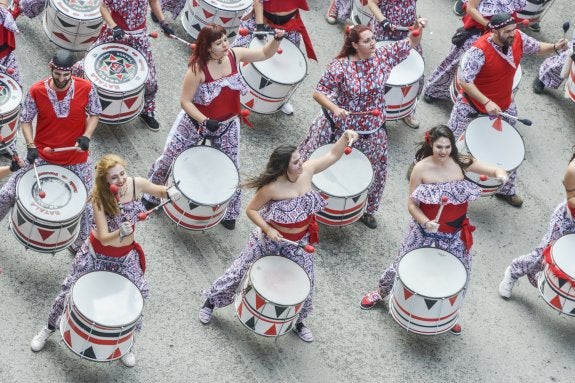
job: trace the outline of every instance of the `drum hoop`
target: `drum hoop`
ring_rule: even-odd
[[[571,276],[558,264],[553,251],[557,243],[563,239],[568,237],[575,238],[575,233],[567,233],[565,234],[564,234],[556,240],[555,240],[551,246],[550,252],[552,263],[553,264],[549,266],[554,266],[556,267],[562,272],[566,275],[570,277],[571,281],[569,281],[569,282],[573,281],[575,284],[575,276]],[[546,264],[545,259],[543,259],[543,263]],[[566,238],[564,241],[567,240]]]
[[[58,1],[58,3],[63,3],[68,7],[65,9],[60,8],[56,5],[57,0],[48,0],[48,8],[54,9],[56,15],[59,13],[64,15],[70,18],[78,21],[81,23],[86,21],[99,20],[97,19],[103,20],[99,10],[101,8],[98,6],[94,8],[94,9],[90,11],[90,15],[95,15],[95,17],[85,18],[80,18],[76,17],[72,14],[65,12],[69,10],[75,12],[79,15],[83,15],[88,12],[82,12],[75,10],[69,6],[68,2],[64,1]],[[101,0],[99,3],[101,4]]]
[[[262,61],[258,62],[253,62],[249,64],[246,68],[250,66],[254,68],[261,76],[267,79],[272,81],[276,84],[288,86],[296,86],[305,80],[308,74],[308,64],[304,54],[299,47],[292,42],[286,39],[284,39],[285,42],[294,46],[295,49],[297,49],[303,58],[303,62],[305,66],[304,72],[302,77],[298,81],[290,83],[284,83],[280,81],[277,81],[274,79],[269,78],[269,76],[264,74],[258,66],[264,65]],[[256,38],[254,37],[248,45],[248,48],[251,44],[251,42]],[[240,66],[240,73],[242,70],[242,66]],[[243,71],[242,76],[243,78]]]
[[[7,114],[12,114],[15,110],[20,110],[23,98],[23,92],[22,87],[18,84],[14,78],[4,73],[0,73],[0,83],[4,82],[6,87],[10,90],[11,96],[9,100],[2,105],[2,107],[7,109],[6,113],[2,113],[1,116],[3,117]],[[11,102],[15,105],[10,105]]]
[[[480,182],[482,181],[476,181],[471,178],[467,175],[468,173],[469,172],[464,172],[464,179],[478,186],[482,187],[486,186],[491,187],[500,187],[504,184],[503,183],[500,179],[492,177],[489,177],[489,180],[492,180],[497,182],[497,184],[492,186],[490,185],[486,185],[482,183]],[[476,174],[478,173],[473,173]]]
[[[198,0],[198,8],[206,9],[202,7],[201,8],[201,4],[205,4],[209,6],[214,9],[237,13],[247,10],[251,5],[253,1],[245,0],[247,1],[241,0],[235,3],[238,7],[238,8],[220,8],[216,5],[220,5],[220,3],[214,0]],[[191,6],[190,9],[197,8],[192,6]],[[222,4],[228,4],[222,2]],[[244,8],[239,8],[239,7],[243,7]]]

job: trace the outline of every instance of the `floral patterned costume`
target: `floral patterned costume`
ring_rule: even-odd
[[[564,79],[561,76],[561,72],[567,58],[569,54],[569,50],[565,50],[559,55],[555,55],[550,57],[545,60],[540,67],[538,79],[543,82],[544,86],[553,89],[557,89],[562,83]],[[575,47],[575,34],[574,32],[571,43],[571,47]]]

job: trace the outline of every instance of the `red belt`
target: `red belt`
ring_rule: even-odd
[[[319,243],[318,232],[319,232],[319,228],[314,214],[312,214],[310,222],[306,230],[298,233],[286,233],[281,231],[276,228],[281,235],[286,239],[297,242],[302,239],[305,235],[309,233],[309,244],[314,245],[312,244]]]
[[[143,273],[145,273],[146,267],[146,262],[145,255],[141,246],[135,241],[128,245],[120,247],[111,246],[102,244],[91,232],[90,235],[90,243],[92,246],[93,250],[97,253],[114,258],[120,258],[125,256],[129,254],[132,250],[136,251],[139,257],[139,262]]]
[[[271,27],[288,31],[296,31],[300,33],[302,37],[308,58],[317,61],[317,59],[313,48],[312,43],[306,28],[302,21],[298,10],[294,16],[290,20],[284,24],[279,25],[275,24],[268,19],[267,22]]]

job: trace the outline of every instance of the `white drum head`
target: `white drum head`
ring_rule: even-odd
[[[394,86],[399,86],[412,84],[418,81],[424,75],[424,60],[418,52],[412,48],[407,58],[393,68],[385,85]],[[393,43],[392,41],[381,41],[376,43],[377,48]]]
[[[172,172],[174,182],[182,194],[190,200],[201,205],[205,205],[209,206],[218,205],[228,201],[238,187],[239,179],[239,173],[233,161],[224,153],[208,146],[196,146],[186,150],[179,155],[174,163]]]
[[[34,169],[28,170],[20,179],[17,186],[17,194],[19,203],[35,216],[46,221],[53,222],[65,222],[77,216],[83,212],[87,197],[87,192],[85,187],[80,178],[73,172],[65,168],[55,165],[42,165],[37,167],[38,174],[41,184],[41,188],[45,193],[45,197],[40,199],[39,195],[40,189],[36,179]]]
[[[285,38],[281,40],[280,47],[283,51],[281,54],[277,53],[273,56],[265,61],[254,62],[250,63],[264,76],[278,84],[287,85],[292,85],[301,82],[305,77],[307,73],[307,62],[301,50],[290,41]],[[260,40],[254,37],[249,44],[249,48],[261,48],[268,42],[265,40]],[[267,38],[273,38],[271,36]]]
[[[561,237],[553,244],[551,253],[553,261],[564,273],[575,279],[575,263],[574,259],[573,254],[575,250],[575,234],[568,234]]]
[[[515,170],[522,163],[525,153],[524,143],[522,138],[515,128],[502,119],[502,132],[492,127],[494,120],[490,120],[489,117],[479,117],[472,121],[468,126],[465,133],[465,142],[471,155],[479,160],[488,164],[501,167],[507,171]]]
[[[106,43],[98,46],[87,52],[84,62],[85,77],[95,84],[99,88],[105,89],[115,93],[123,93],[135,90],[143,86],[148,76],[148,65],[144,56],[137,50],[127,45],[118,43]]]
[[[521,81],[522,77],[522,68],[519,64],[515,73],[512,86],[514,90],[517,89]]]
[[[349,155],[344,155],[334,164],[325,170],[314,175],[312,179],[313,185],[321,191],[334,197],[351,197],[359,194],[369,187],[373,178],[373,172],[371,164],[368,158],[360,151],[354,148]],[[309,159],[317,158],[327,153],[332,148],[333,144],[329,144],[320,147],[313,152]]]
[[[73,19],[80,20],[88,20],[101,18],[100,10],[100,6],[101,0],[88,0],[84,1],[66,0],[49,0],[54,6],[57,9],[62,13],[68,16]]]
[[[217,9],[229,10],[234,11],[241,11],[247,9],[253,2],[249,0],[203,0],[199,3],[204,2],[212,6]]]
[[[286,306],[295,305],[304,301],[310,293],[311,285],[310,279],[304,269],[294,262],[284,257],[278,256],[265,256],[256,261],[252,266],[250,270],[250,280],[255,290],[262,296],[268,300],[278,305]]]
[[[467,280],[467,272],[462,262],[449,252],[437,248],[427,247],[416,249],[406,254],[400,261],[398,268],[398,274],[401,281],[407,288],[416,293],[425,297],[432,298],[445,298],[453,296],[463,289]]]
[[[14,79],[6,74],[0,73],[0,115],[12,112],[19,107],[22,101],[23,95],[22,89]]]
[[[143,306],[143,298],[141,293],[137,287],[128,279],[119,274],[106,271],[95,271],[86,274],[79,278],[72,287],[72,300],[75,306],[82,315],[99,325],[109,327],[119,327],[131,324],[139,318],[142,312]]]

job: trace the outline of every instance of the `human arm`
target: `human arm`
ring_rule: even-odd
[[[407,204],[408,206],[408,211],[415,221],[423,227],[430,232],[436,232],[438,229],[440,225],[434,222],[427,217],[420,208],[418,203],[411,198],[413,193],[419,185],[423,183],[423,176],[427,169],[425,162],[421,162],[416,163],[413,169],[410,177],[409,190],[409,195]]]
[[[480,161],[475,158],[472,163],[465,170],[482,175],[486,175],[486,176],[498,178],[504,183],[506,183],[508,179],[508,173],[502,168],[490,165]]]
[[[256,27],[259,23],[260,25],[265,23],[263,13],[263,0],[254,0],[253,5],[253,12],[254,12]]]
[[[135,193],[137,197],[143,193],[152,195],[158,198],[168,199],[172,200],[176,200],[180,198],[181,193],[178,189],[173,186],[169,187],[162,185],[155,184],[144,178],[140,177],[134,177],[135,189],[136,187]]]
[[[483,50],[472,46],[462,58],[462,64],[459,77],[459,84],[462,88],[465,94],[469,95],[475,102],[484,106],[489,115],[496,116],[502,111],[499,106],[480,91],[474,83],[476,77],[485,63],[485,58]]]
[[[479,5],[481,2],[481,0],[468,0],[466,9],[466,13],[474,20],[478,23],[485,27],[489,24],[489,20],[488,20],[480,13],[478,9]]]
[[[263,61],[270,58],[277,52],[282,39],[285,35],[285,31],[279,29],[275,29],[275,33],[273,38],[268,41],[266,45],[261,48],[250,48],[236,47],[232,49],[236,55],[237,61],[248,62],[252,62]]]
[[[391,23],[383,14],[378,3],[380,0],[373,0],[368,0],[367,4],[370,11],[374,17],[379,23],[383,29],[390,30],[395,30],[396,26]],[[382,2],[387,0],[381,0]]]
[[[331,112],[336,118],[345,118],[349,113],[343,108],[334,103],[331,99],[335,100],[340,92],[340,88],[344,83],[344,76],[342,66],[338,59],[336,59],[331,62],[319,81],[313,94],[313,99],[317,102],[324,108]]]
[[[282,235],[265,221],[259,212],[262,207],[272,199],[272,184],[268,184],[258,190],[250,201],[246,209],[246,214],[250,220],[260,228],[264,234],[274,241],[281,241]]]
[[[329,152],[318,158],[310,159],[303,164],[305,170],[310,170],[312,174],[316,174],[326,169],[340,159],[344,153],[346,146],[353,144],[359,137],[357,133],[352,130],[346,130],[338,140],[332,147]]]
[[[344,118],[348,116],[349,112],[342,108],[341,108],[331,101],[327,96],[320,92],[316,90],[313,94],[313,99],[317,102],[324,108],[332,112],[333,116],[340,118]]]
[[[197,67],[195,73],[191,66],[189,66],[184,77],[180,99],[180,103],[183,110],[192,118],[200,123],[209,118],[202,113],[201,113],[197,107],[193,104],[193,100],[200,84],[204,82],[204,73]]]
[[[169,36],[170,35],[174,35],[174,31],[173,30],[165,19],[165,17],[161,8],[161,5],[159,0],[148,0],[148,3],[150,7],[151,11],[156,17],[157,18],[161,28],[164,33]]]
[[[102,2],[100,6],[100,12],[104,21],[109,27],[112,31],[113,37],[116,39],[122,39],[125,35],[125,31],[122,30],[116,23],[113,19],[111,15],[110,11],[105,2]]]

